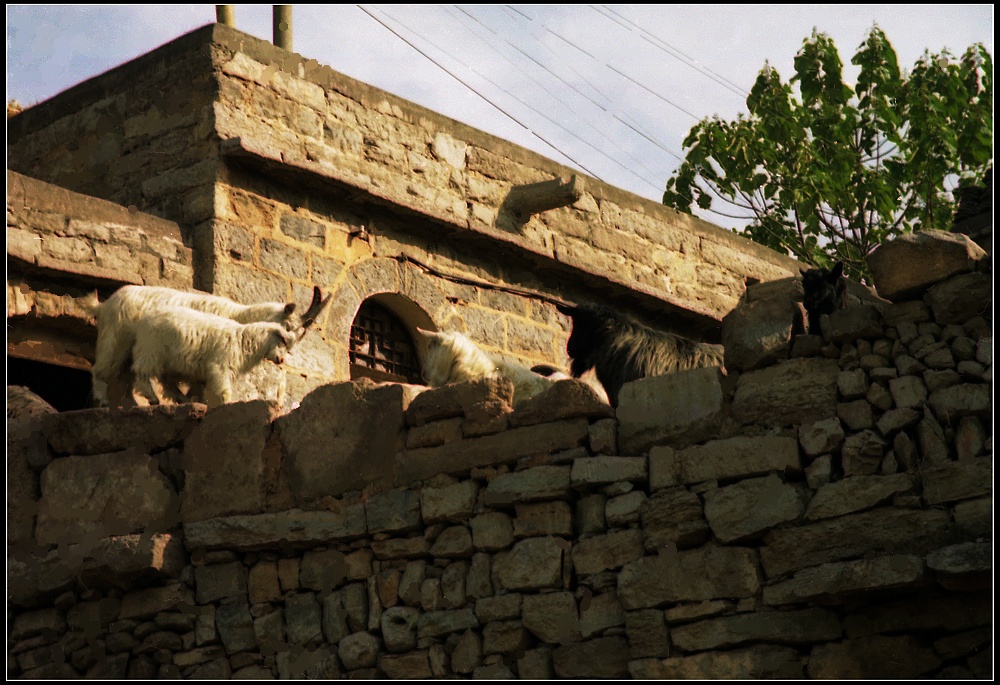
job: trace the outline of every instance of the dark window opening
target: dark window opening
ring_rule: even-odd
[[[45,400],[60,412],[84,409],[90,407],[92,383],[91,374],[87,371],[45,363],[38,361],[8,356],[7,361],[7,385],[25,386]]]
[[[377,381],[385,381],[418,384],[423,383],[420,365],[413,339],[404,323],[389,309],[374,302],[366,301],[360,307],[351,328],[349,346],[350,351],[351,379],[367,377]]]

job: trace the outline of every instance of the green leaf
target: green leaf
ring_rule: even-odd
[[[708,210],[714,197],[697,184],[709,184],[719,196],[745,206],[749,197],[755,218],[741,233],[766,246],[812,264],[829,264],[841,260],[855,278],[866,275],[865,256],[881,242],[919,227],[949,227],[955,203],[950,191],[956,177],[981,178],[993,155],[993,70],[991,54],[980,43],[969,47],[959,60],[946,51],[924,52],[904,78],[888,37],[874,25],[850,62],[860,68],[855,90],[843,83],[841,59],[831,37],[814,29],[794,58],[795,75],[785,84],[776,70],[765,62],[747,98],[747,112],[730,121],[715,117],[697,122],[683,142],[688,156],[666,185],[663,203],[688,212],[693,204]]]

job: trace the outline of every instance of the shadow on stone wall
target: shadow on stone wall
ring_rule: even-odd
[[[433,388],[361,381],[320,386],[286,415],[261,400],[207,410],[201,405],[53,413],[26,410],[8,421],[8,515],[9,677],[450,677],[856,678],[991,677],[992,477],[992,335],[988,264],[976,254],[966,266],[932,269],[918,244],[923,283],[904,283],[882,302],[856,303],[828,317],[822,335],[791,341],[778,361],[725,376],[715,369],[699,369],[626,384],[616,416],[581,382],[565,380],[513,412],[509,381],[487,381]],[[888,256],[915,248],[898,240]]]

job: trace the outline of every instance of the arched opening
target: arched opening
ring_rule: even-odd
[[[352,380],[365,377],[382,382],[396,382],[414,384],[423,384],[420,354],[411,331],[416,327],[432,330],[436,329],[430,317],[413,302],[399,295],[382,293],[366,299],[359,308],[350,329],[349,348],[350,376]]]

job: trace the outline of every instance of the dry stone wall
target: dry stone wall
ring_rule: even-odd
[[[231,404],[207,412],[202,405],[32,414],[13,420],[8,450],[9,677],[158,677],[623,678],[988,678],[992,676],[992,345],[989,295],[967,284],[976,271],[949,275],[915,299],[850,306],[827,319],[823,335],[797,339],[790,358],[727,377],[710,368],[627,383],[616,415],[577,380],[562,382],[513,411],[508,381],[484,381],[432,389],[363,381],[320,386],[287,414],[262,401]],[[958,316],[935,302],[962,302]]]

